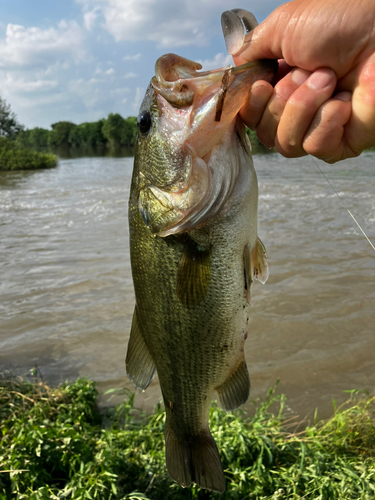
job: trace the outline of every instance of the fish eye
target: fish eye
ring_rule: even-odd
[[[146,134],[150,129],[152,124],[150,112],[146,110],[142,110],[138,116],[137,121],[137,125],[139,130],[142,134]]]

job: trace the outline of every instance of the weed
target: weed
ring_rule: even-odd
[[[181,499],[203,499],[207,498],[268,500],[301,499],[328,500],[375,499],[375,397],[352,392],[348,403],[335,411],[333,417],[324,423],[318,421],[298,433],[290,431],[290,426],[283,416],[284,396],[277,396],[274,389],[270,390],[265,400],[256,402],[256,414],[250,418],[242,412],[226,413],[213,405],[210,416],[210,428],[219,448],[227,482],[227,491],[223,495],[207,492],[196,487],[184,489],[170,479],[166,471],[164,456],[164,412],[160,404],[151,416],[141,415],[133,407],[134,395],[129,394],[122,405],[100,414],[96,405],[97,392],[94,383],[84,379],[52,389],[41,381],[30,382],[26,380],[4,376],[0,380],[0,499],[36,500],[65,499],[75,500],[94,499],[106,500]],[[280,410],[275,414],[270,411],[276,403]]]

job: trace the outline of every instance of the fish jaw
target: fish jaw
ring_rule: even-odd
[[[199,72],[194,69],[196,63],[189,61],[188,71],[181,65],[188,60],[182,59],[181,64],[177,65],[175,54],[167,54],[161,58],[162,62],[162,70],[158,61],[156,65],[157,75],[150,83],[158,94],[158,102],[160,121],[160,128],[170,134],[179,131],[185,143],[194,149],[196,155],[201,158],[211,151],[220,141],[227,128],[233,123],[236,116],[248,97],[252,84],[259,79],[271,81],[277,69],[277,62],[269,60],[252,62],[236,67],[230,67],[204,72]],[[168,60],[175,70],[166,71]],[[178,105],[170,95],[178,94]]]
[[[210,157],[215,148],[222,145],[235,131],[237,114],[247,98],[253,83],[259,79],[271,80],[275,70],[275,61],[261,61],[234,68],[230,67],[208,72],[197,72],[201,65],[172,54],[168,54],[157,60],[155,74],[148,90],[148,98],[142,104],[141,110],[148,107],[152,109],[153,125],[148,137],[139,137],[139,146],[149,158],[140,174],[141,178],[140,193],[138,203],[141,214],[146,225],[153,234],[164,237],[196,227],[218,212],[231,192],[217,185],[233,186],[236,175],[236,171],[218,172],[210,166]],[[147,149],[142,147],[143,142],[147,143]],[[209,210],[212,206],[216,206],[215,211]],[[217,195],[223,199],[217,200]]]

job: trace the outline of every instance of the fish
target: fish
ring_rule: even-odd
[[[249,397],[250,381],[244,354],[244,343],[248,334],[250,291],[254,278],[263,283],[268,279],[268,267],[265,249],[257,234],[258,186],[246,130],[238,114],[248,96],[252,84],[259,79],[270,81],[276,71],[277,62],[266,60],[205,72],[200,64],[174,54],[166,54],[157,60],[153,77],[146,91],[137,120],[138,134],[129,202],[130,255],[136,302],[126,357],[126,371],[130,380],[137,389],[144,392],[157,372],[165,408],[165,452],[167,469],[172,479],[185,487],[195,483],[202,488],[218,492],[225,492],[225,479],[217,446],[210,432],[208,420],[212,400],[216,396],[219,406],[228,412],[244,404]]]

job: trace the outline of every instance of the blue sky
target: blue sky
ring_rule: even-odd
[[[201,62],[206,70],[230,64],[231,59],[226,53],[220,25],[220,15],[225,10],[241,7],[251,10],[260,22],[275,8],[283,2],[275,0],[255,0],[247,5],[240,5],[233,0],[66,0],[59,2],[52,0],[1,0],[0,5],[0,96],[6,99],[22,124],[29,128],[36,126],[48,128],[57,121],[68,120],[77,123],[96,120],[107,116],[109,112],[118,112],[124,117],[137,115],[139,106],[148,83],[153,74],[155,61],[160,55],[170,52]]]

